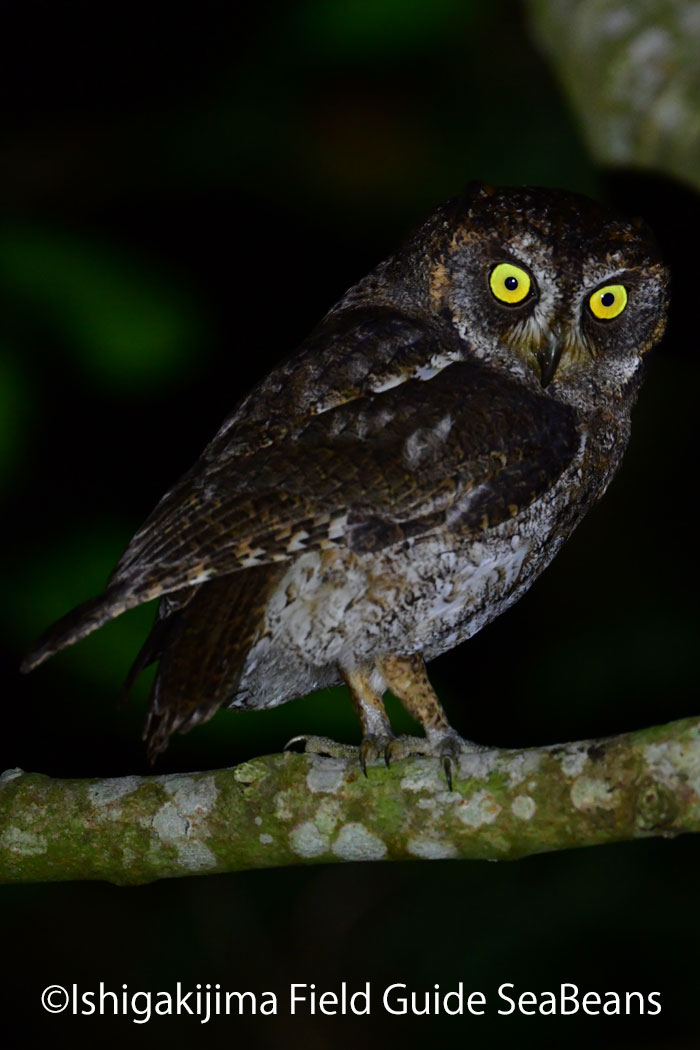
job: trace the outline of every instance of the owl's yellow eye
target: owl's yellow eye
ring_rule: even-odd
[[[610,320],[620,315],[626,307],[628,299],[627,291],[624,285],[618,284],[611,284],[597,290],[589,297],[589,307],[595,317],[602,320]]]
[[[492,293],[501,302],[512,304],[520,303],[528,296],[531,286],[531,280],[526,271],[519,267],[509,263],[499,263],[491,272],[489,282]]]

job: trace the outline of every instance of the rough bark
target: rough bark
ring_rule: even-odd
[[[609,739],[517,751],[495,750],[463,756],[453,792],[448,789],[438,760],[414,757],[390,768],[373,764],[364,778],[355,759],[288,753],[261,757],[230,769],[189,774],[85,780],[58,780],[39,774],[8,770],[0,778],[0,882],[103,879],[119,884],[142,883],[162,878],[287,865],[346,861],[462,858],[504,860],[547,851],[700,830],[700,719],[693,718]]]

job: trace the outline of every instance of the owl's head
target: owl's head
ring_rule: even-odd
[[[472,185],[464,196],[449,202],[431,221],[428,233],[434,247],[422,267],[430,308],[452,324],[471,353],[524,380],[545,387],[553,396],[574,401],[594,390],[621,397],[634,389],[645,353],[659,340],[665,327],[668,276],[650,231],[640,220],[628,221],[610,214],[601,206],[574,193],[534,188],[494,188]]]

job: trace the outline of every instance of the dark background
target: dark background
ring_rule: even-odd
[[[558,186],[588,193],[653,222],[675,274],[670,332],[649,368],[624,469],[603,501],[524,600],[469,643],[434,662],[430,673],[457,729],[478,741],[518,747],[615,733],[696,713],[697,676],[696,480],[698,367],[696,334],[698,205],[691,191],[656,178],[595,168],[551,73],[531,44],[520,6],[504,0],[309,0],[277,5],[202,4],[169,8],[27,2],[3,4],[0,49],[0,482],[5,500],[4,631],[8,644],[0,765],[72,777],[147,773],[140,736],[148,688],[145,678],[125,709],[114,706],[119,685],[149,625],[153,607],[133,611],[25,680],[15,672],[22,652],[51,620],[99,589],[131,534],[163,492],[192,461],[251,383],[296,346],[340,294],[393,249],[411,226],[470,179]],[[686,837],[544,856],[506,865],[449,862],[349,865],[185,879],[126,890],[94,883],[2,888],[3,1025],[18,1020],[26,1034],[76,1046],[146,1040],[153,1046],[232,1045],[241,1037],[260,1046],[424,1045],[426,1039],[645,1047],[694,1047],[700,1027],[697,1011],[697,841]],[[460,982],[494,1000],[498,984],[511,980],[519,990],[555,990],[565,980],[591,991],[663,991],[660,1018],[413,1018],[291,1018],[150,1022],[45,1016],[38,1001],[46,983],[94,985],[101,979],[111,988],[172,989],[177,980],[260,992],[312,981],[321,989],[405,981],[419,991]],[[358,729],[344,690],[334,690],[261,714],[220,713],[211,723],[173,741],[158,772],[213,768],[279,749],[290,735],[307,731],[356,741]],[[398,729],[409,724],[394,707]]]

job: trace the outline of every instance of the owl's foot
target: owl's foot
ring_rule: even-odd
[[[383,758],[387,766],[411,755],[421,755],[440,759],[449,789],[453,788],[453,773],[460,755],[486,750],[483,746],[461,738],[451,726],[427,677],[424,661],[418,653],[411,656],[386,656],[377,661],[375,670],[368,666],[341,670],[350,691],[351,699],[360,719],[363,735],[359,748],[341,744],[324,737],[298,735],[286,747],[302,741],[306,752],[345,758],[358,755],[363,773],[367,776],[367,765]],[[395,738],[382,701],[381,691],[386,684],[422,726],[425,732],[425,737],[404,736]]]
[[[460,755],[486,749],[479,745],[461,738],[450,725],[446,715],[430,683],[423,658],[418,652],[412,655],[385,655],[376,662],[386,684],[407,710],[422,726],[425,732],[425,738],[409,737],[398,738],[390,747],[388,755],[390,759],[416,754],[440,758],[449,787],[452,791],[453,771]]]
[[[365,776],[367,776],[367,765],[378,760],[383,760],[389,767],[389,749],[396,738],[391,733],[365,734],[359,746],[340,743],[326,737],[301,735],[291,739],[285,746],[284,750],[288,750],[292,745],[303,742],[305,753],[321,754],[339,758],[359,757],[360,765]]]
[[[398,761],[412,755],[439,758],[442,764],[449,790],[453,790],[453,771],[458,762],[460,755],[489,750],[486,747],[460,737],[452,728],[442,729],[428,729],[426,737],[404,736],[398,737],[391,741],[386,753],[387,766],[392,761]]]
[[[452,728],[444,730],[430,730],[426,737],[404,735],[397,737],[386,734],[372,734],[364,736],[359,746],[341,743],[326,737],[313,735],[299,735],[288,741],[283,750],[289,750],[294,744],[303,743],[304,753],[324,755],[337,758],[358,758],[363,772],[367,777],[367,765],[383,759],[388,769],[391,764],[415,755],[440,759],[449,790],[453,790],[453,770],[458,764],[459,756],[489,750],[486,746],[462,738]]]

